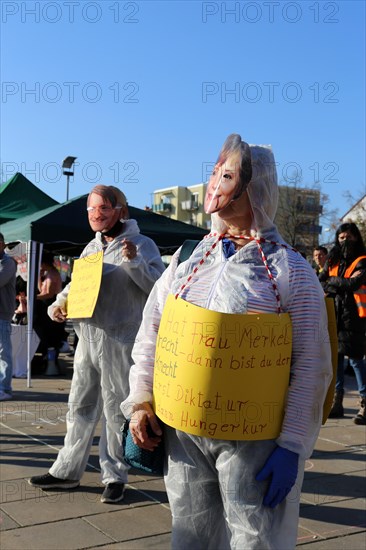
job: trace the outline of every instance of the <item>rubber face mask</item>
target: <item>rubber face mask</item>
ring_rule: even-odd
[[[240,165],[237,155],[231,155],[222,163],[217,163],[208,182],[204,204],[204,209],[207,214],[211,214],[225,208],[233,200],[238,198],[242,193],[244,189],[241,188],[240,175]]]

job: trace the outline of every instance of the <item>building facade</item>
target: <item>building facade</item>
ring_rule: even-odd
[[[155,190],[153,194],[153,202],[152,209],[155,213],[162,214],[173,219],[201,227],[205,229],[210,229],[210,216],[205,213],[203,207],[206,188],[206,183],[202,183],[186,187],[178,186]]]
[[[341,223],[351,222],[356,223],[361,232],[362,236],[366,244],[366,194],[354,204],[340,219]]]

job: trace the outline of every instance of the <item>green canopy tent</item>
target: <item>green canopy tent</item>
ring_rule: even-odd
[[[12,220],[18,219],[43,209],[60,204],[38,188],[23,175],[18,172],[5,183],[0,185],[0,224],[4,224]]]
[[[89,226],[86,209],[87,194],[79,197],[28,215],[1,225],[1,231],[4,235],[7,243],[34,241],[41,242],[47,250],[60,254],[77,256],[88,242],[93,238],[94,234]],[[162,216],[152,212],[129,206],[130,217],[137,220],[141,233],[153,239],[163,254],[175,250],[187,239],[201,239],[208,233],[204,229]]]

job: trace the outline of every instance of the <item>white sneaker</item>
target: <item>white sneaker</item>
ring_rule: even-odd
[[[12,395],[11,394],[6,392],[0,391],[0,401],[12,400],[10,399],[12,399]]]
[[[64,341],[59,349],[59,352],[62,353],[68,353],[72,350],[71,349],[67,341]]]

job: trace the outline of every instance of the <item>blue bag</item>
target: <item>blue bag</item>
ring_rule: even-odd
[[[161,476],[163,475],[164,463],[164,446],[163,439],[153,451],[148,451],[139,447],[133,442],[129,427],[130,421],[127,419],[122,429],[122,438],[123,454],[125,462],[132,467],[153,474]],[[148,427],[148,436],[155,436],[150,427]],[[162,423],[158,420],[162,429]]]

